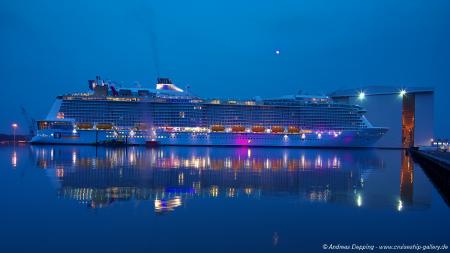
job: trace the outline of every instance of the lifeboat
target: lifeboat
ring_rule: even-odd
[[[262,126],[253,126],[252,128],[252,132],[259,133],[261,133],[265,131],[265,128]]]
[[[92,129],[93,125],[94,124],[88,123],[77,123],[76,125],[78,129]]]
[[[225,129],[225,127],[221,125],[213,125],[211,128],[212,131],[215,132],[223,132]]]
[[[277,126],[272,126],[271,129],[272,133],[283,133],[285,129],[283,128],[285,127]]]
[[[96,126],[97,129],[102,130],[108,130],[112,129],[113,125],[110,123],[97,123]]]
[[[243,126],[233,126],[232,129],[233,132],[244,132],[245,131],[245,127]]]
[[[288,132],[291,133],[299,133],[300,132],[299,128],[292,126],[291,126],[288,128]]]

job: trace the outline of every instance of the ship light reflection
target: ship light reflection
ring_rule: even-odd
[[[75,164],[76,164],[77,160],[77,154],[74,150],[72,153],[72,163]]]
[[[15,150],[12,154],[11,159],[11,165],[15,168],[17,165],[17,153]]]
[[[219,193],[219,189],[218,186],[211,186],[210,191],[210,196],[213,197],[217,197]]]
[[[197,182],[193,182],[193,186],[195,193],[200,193],[201,189],[201,182],[199,181]]]
[[[319,155],[318,155],[315,161],[315,168],[322,168],[323,163],[322,160],[321,156]]]
[[[320,152],[306,150],[270,150],[239,148],[235,150],[223,149],[220,156],[208,149],[202,150],[192,149],[190,153],[180,149],[140,149],[135,147],[123,148],[106,148],[100,157],[72,147],[46,148],[36,147],[35,153],[39,166],[44,169],[48,166],[57,169],[50,175],[63,183],[61,194],[75,189],[81,189],[78,185],[94,189],[93,204],[97,207],[109,205],[115,201],[139,200],[144,199],[154,203],[156,212],[163,212],[174,208],[180,200],[172,199],[179,195],[182,199],[194,197],[215,197],[236,198],[251,195],[257,197],[262,194],[284,192],[289,189],[288,194],[300,194],[302,199],[314,201],[328,201],[342,193],[348,194],[344,200],[356,208],[362,205],[362,195],[358,195],[363,182],[359,183],[362,177],[357,171],[352,177],[352,170],[334,169],[349,164],[338,151]],[[80,200],[91,202],[86,191],[80,191]],[[109,186],[108,190],[97,188],[97,180]],[[55,162],[50,162],[50,153],[54,153]],[[145,180],[154,174],[157,181]],[[390,206],[396,208],[397,198]],[[128,182],[138,182],[138,185],[128,185]],[[115,183],[117,182],[127,182],[126,186]],[[105,175],[105,177],[97,179],[97,175]],[[289,180],[287,189],[285,178]],[[73,194],[63,196],[73,198]],[[109,175],[113,176],[114,181],[109,179]],[[60,150],[65,150],[63,157]],[[10,159],[14,155],[10,151]],[[94,168],[86,171],[85,168]],[[89,174],[96,177],[87,177]],[[290,180],[295,177],[299,179]]]
[[[305,169],[306,165],[305,157],[304,154],[302,154],[301,159],[301,168],[304,169]]]
[[[159,199],[155,199],[154,202],[154,208],[155,212],[159,213],[164,212],[172,211],[176,208],[182,205],[182,200],[180,196],[176,196],[172,199],[166,200]]]
[[[356,198],[356,203],[358,207],[361,207],[362,205],[362,198],[361,194],[358,194]]]
[[[403,207],[403,202],[400,200],[399,200],[397,205],[397,209],[398,211],[402,211]]]
[[[333,160],[332,164],[333,168],[339,168],[340,166],[340,162],[336,156],[333,158]]]
[[[267,158],[265,162],[264,161],[264,165],[265,169],[270,169],[271,167],[271,163],[270,159]]]
[[[227,193],[227,197],[233,198],[234,196],[235,198],[235,188],[228,188]]]
[[[184,183],[184,173],[179,173],[178,178],[178,183],[179,185],[183,185]]]
[[[162,152],[156,152],[152,159],[151,164],[165,168],[178,168],[182,167],[201,170],[208,169],[218,170],[223,169],[231,169],[235,170],[244,169],[252,169],[256,171],[261,171],[262,169],[271,170],[286,168],[290,170],[313,168],[321,169],[323,168],[332,169],[338,169],[342,167],[341,160],[338,156],[324,157],[317,155],[314,157],[308,157],[303,154],[298,158],[293,159],[289,157],[287,152],[284,152],[281,157],[276,159],[267,157],[261,158],[254,158],[252,149],[246,149],[245,159],[238,157],[235,158],[228,156],[221,159],[211,159],[211,157],[198,157],[194,156],[182,159],[175,154],[170,154],[168,158],[157,158],[155,154],[162,155]],[[113,152],[109,159],[115,163],[126,162],[133,165],[136,164],[140,155],[134,152],[124,157],[117,157],[117,152]]]
[[[62,179],[64,176],[64,167],[62,166],[58,166],[56,169],[55,174],[56,172],[56,177],[60,179]]]
[[[225,160],[225,168],[230,169],[232,166],[232,161],[230,157],[227,157]]]

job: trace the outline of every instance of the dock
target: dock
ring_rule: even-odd
[[[436,188],[448,206],[450,207],[450,152],[446,152],[437,150],[427,149],[423,149],[411,148],[410,152],[415,162],[417,162],[423,169],[423,170],[428,177]]]
[[[450,152],[446,152],[437,150],[427,150],[415,149],[411,149],[411,152],[414,157],[421,159],[423,159],[435,164],[437,166],[450,172]]]

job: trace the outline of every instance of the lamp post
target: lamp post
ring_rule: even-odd
[[[18,126],[18,124],[16,123],[14,123],[11,125],[13,129],[13,131],[14,145],[16,142],[16,130]]]

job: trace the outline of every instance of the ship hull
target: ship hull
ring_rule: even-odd
[[[128,131],[98,130],[79,130],[75,132],[71,131],[61,131],[48,129],[46,130],[38,130],[37,135],[32,138],[31,143],[34,144],[56,144],[79,145],[110,145],[114,146],[119,145],[143,145],[155,139],[152,139],[147,131],[136,131],[132,134]]]
[[[241,133],[225,132],[186,132],[180,131],[176,132],[168,131],[158,131],[152,135],[147,131],[139,131],[130,135],[130,131],[80,130],[75,133],[47,130],[41,131],[32,139],[32,143],[37,144],[106,145],[148,145],[148,143],[156,143],[160,145],[189,146],[243,146],[298,147],[372,147],[376,142],[387,130],[383,128],[367,128],[359,130],[337,132],[305,133],[307,134],[291,133],[249,133],[245,132]]]
[[[158,134],[157,140],[160,145],[189,146],[241,146],[296,147],[372,147],[382,136],[387,130],[382,128],[368,128],[363,130],[351,131],[344,131],[337,135],[334,133],[321,133],[320,135],[316,133],[301,134],[263,133],[228,133],[224,132],[210,133],[167,132]]]

